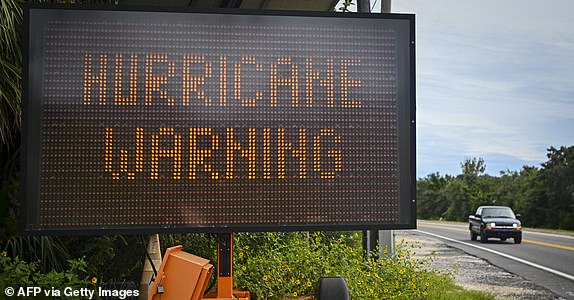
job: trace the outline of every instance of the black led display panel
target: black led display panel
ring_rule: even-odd
[[[23,158],[24,231],[29,232],[65,234],[73,233],[202,232],[301,230],[388,229],[415,228],[415,162],[414,15],[381,15],[283,12],[114,10],[33,6],[26,8]]]

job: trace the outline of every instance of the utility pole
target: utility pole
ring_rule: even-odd
[[[372,1],[366,0],[357,0],[357,11],[363,13],[370,13],[373,7],[375,7],[376,3],[380,1],[381,9],[381,13],[390,13],[391,11],[391,0],[376,0]]]
[[[357,0],[357,11],[361,13],[370,13],[371,11],[371,5],[369,0]]]
[[[390,13],[391,11],[391,0],[377,0],[381,2],[381,12],[384,13]]]

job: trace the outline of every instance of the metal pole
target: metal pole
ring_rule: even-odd
[[[363,237],[362,235],[363,241],[363,249],[365,252],[366,258],[369,258],[371,254],[376,248],[378,237],[378,230],[363,230]]]
[[[217,235],[218,245],[218,270],[217,297],[220,298],[230,299],[234,298],[233,291],[232,260],[232,251],[233,233],[223,233]]]
[[[379,230],[378,232],[379,244],[379,258],[387,257],[391,257],[394,256],[395,252],[395,245],[394,234],[393,230]]]
[[[369,13],[371,12],[370,7],[370,1],[368,0],[357,0],[357,11],[361,13]]]
[[[363,250],[365,253],[365,257],[368,258],[369,256],[369,245],[370,247],[368,236],[368,230],[362,230],[362,246]]]
[[[160,245],[159,234],[153,234],[149,236],[149,242],[147,247],[147,251],[149,256],[145,261],[139,288],[140,294],[138,299],[148,299],[149,289],[153,283],[153,279],[162,262],[161,248]],[[142,242],[146,242],[145,241],[142,235]],[[145,244],[142,246],[146,247]]]
[[[384,13],[390,13],[391,11],[391,0],[378,0],[381,1],[381,12]]]

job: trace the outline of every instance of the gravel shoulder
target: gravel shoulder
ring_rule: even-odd
[[[466,289],[483,291],[493,295],[500,299],[565,299],[540,286],[532,282],[496,266],[492,265],[487,261],[477,257],[468,254],[461,250],[448,245],[442,241],[419,235],[412,231],[399,231],[394,231],[396,244],[407,243],[416,246],[412,248],[415,258],[419,258],[432,257],[431,267],[441,272],[446,272],[452,274],[456,283]]]

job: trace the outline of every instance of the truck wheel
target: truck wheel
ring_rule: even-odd
[[[470,234],[470,236],[472,241],[476,241],[477,239],[477,234],[473,231],[471,229]]]
[[[350,294],[345,279],[340,277],[324,277],[319,279],[319,281],[316,300],[350,300]]]
[[[514,243],[516,244],[520,244],[522,241],[522,237],[514,237]]]
[[[486,236],[485,232],[483,231],[481,231],[480,236],[480,242],[482,243],[486,243],[488,239]]]
[[[507,238],[501,238],[502,243],[503,242],[507,240]]]

